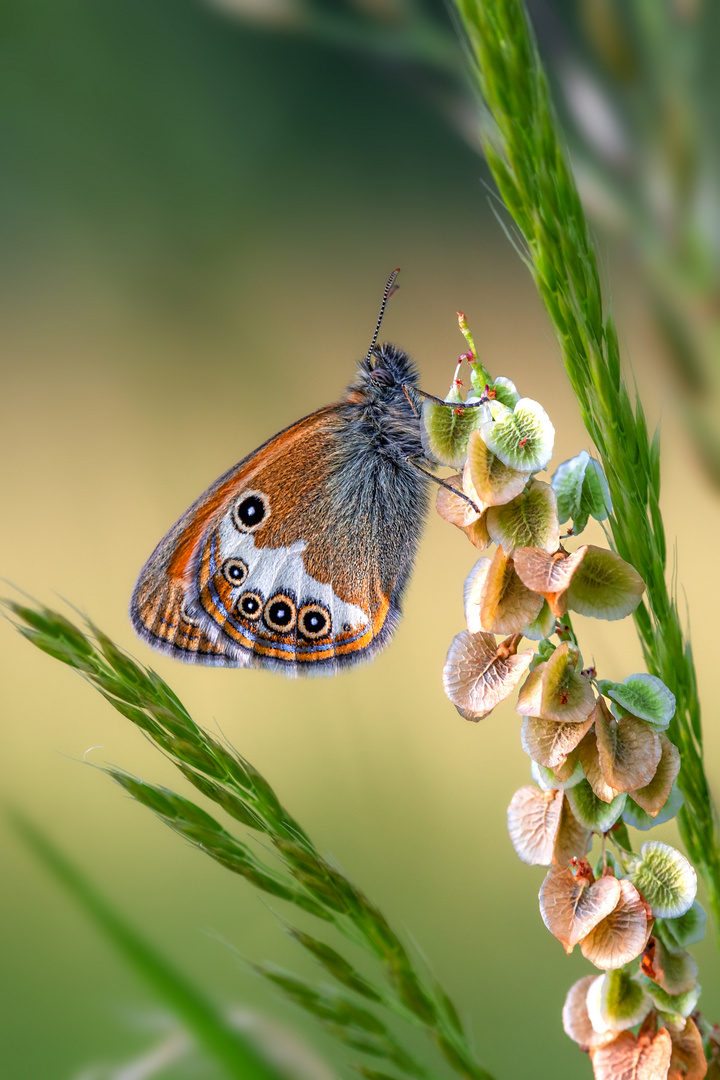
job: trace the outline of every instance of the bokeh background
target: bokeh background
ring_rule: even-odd
[[[369,342],[382,286],[391,267],[402,266],[401,290],[390,305],[383,333],[417,357],[426,389],[444,394],[462,346],[454,311],[465,309],[486,365],[544,404],[558,430],[553,466],[589,444],[530,278],[492,211],[484,164],[420,86],[393,66],[294,34],[285,34],[197,0],[135,0],[97,6],[74,0],[10,0],[3,19],[0,128],[4,147],[0,305],[5,341],[0,402],[2,575],[45,602],[69,600],[169,681],[199,721],[224,733],[267,777],[308,831],[418,944],[472,1025],[480,1059],[498,1078],[590,1076],[590,1065],[561,1031],[560,1011],[567,987],[589,968],[579,955],[568,958],[542,925],[535,897],[545,871],[520,865],[506,836],[505,813],[512,792],[530,778],[511,703],[477,726],[463,721],[443,696],[439,675],[450,640],[462,627],[462,584],[477,555],[459,531],[431,516],[395,642],[375,663],[328,681],[288,682],[273,674],[189,668],[154,654],[134,638],[125,613],[135,576],[159,537],[211,480],[278,429],[340,395]],[[44,827],[133,922],[218,1002],[256,1009],[296,1029],[336,1067],[336,1049],[246,970],[240,958],[270,959],[310,975],[314,968],[282,932],[276,914],[245,883],[193,852],[84,762],[111,762],[154,781],[178,785],[170,766],[121,718],[66,669],[30,649],[7,624],[0,626],[3,664],[2,801],[21,808]],[[94,1065],[130,1060],[154,1044],[162,1011],[120,958],[2,824],[0,1073],[14,1080],[72,1080]],[[676,387],[627,242],[598,232],[600,259],[624,346],[652,422],[663,421],[663,506],[682,610],[687,602],[704,706],[708,770],[717,793],[720,783],[716,679],[718,493],[674,407]],[[633,626],[579,620],[584,650],[606,677],[619,679],[642,666]],[[706,1016],[720,1020],[720,969],[711,943],[697,947]],[[214,1075],[175,1067],[162,1076]]]

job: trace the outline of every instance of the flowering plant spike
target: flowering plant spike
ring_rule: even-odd
[[[531,759],[532,783],[515,792],[508,810],[508,832],[520,860],[549,868],[539,895],[541,918],[569,954],[576,947],[599,974],[582,978],[569,991],[563,1012],[565,1032],[591,1054],[596,1079],[677,1080],[706,1075],[702,1038],[710,1029],[695,1011],[698,998],[697,966],[686,947],[703,937],[704,913],[696,901],[697,875],[687,858],[669,845],[647,839],[636,853],[626,826],[645,831],[675,815],[683,801],[676,784],[681,755],[666,733],[675,711],[675,697],[657,676],[640,671],[605,680],[583,662],[579,641],[568,612],[614,622],[635,612],[646,586],[636,569],[614,551],[575,541],[591,517],[601,522],[613,510],[601,466],[585,451],[557,467],[549,484],[537,475],[550,461],[555,430],[542,405],[521,396],[509,379],[493,380],[483,367],[484,392],[470,395],[485,410],[468,435],[439,414],[453,410],[453,402],[423,412],[427,445],[439,445],[443,432],[457,432],[445,462],[462,471],[449,479],[452,487],[473,499],[475,509],[443,488],[437,500],[440,515],[465,531],[475,548],[488,551],[471,568],[463,589],[466,626],[451,644],[443,673],[445,692],[464,719],[480,721],[517,689],[521,745]],[[521,647],[522,638],[538,642],[537,651]],[[573,521],[566,536],[560,536],[560,522]],[[472,341],[465,319],[462,332]]]

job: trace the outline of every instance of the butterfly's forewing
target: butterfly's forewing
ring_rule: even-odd
[[[372,521],[372,492],[362,491],[363,473],[348,457],[342,404],[320,410],[279,434],[218,480],[187,512],[160,543],[140,575],[130,610],[136,628],[148,642],[182,659],[232,666],[257,665],[283,668],[287,672],[331,670],[377,648],[395,625],[392,595],[407,560],[382,558],[382,543],[398,544],[387,521]]]

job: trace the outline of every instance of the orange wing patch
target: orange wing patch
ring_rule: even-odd
[[[209,663],[237,665],[238,661],[217,633],[208,632],[201,621],[188,612],[186,593],[183,587],[175,581],[170,580],[153,587],[138,588],[133,598],[132,618],[137,632],[152,645],[172,653],[182,653],[185,660]]]

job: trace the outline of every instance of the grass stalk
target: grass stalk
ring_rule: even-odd
[[[42,831],[22,815],[15,812],[11,814],[11,822],[20,837],[41,863],[72,896],[92,922],[100,928],[134,970],[149,986],[183,1024],[210,1058],[223,1068],[226,1075],[251,1080],[286,1080],[285,1074],[275,1069],[242,1034],[226,1023],[220,1011],[128,923],[122,918],[73,864],[55,846]]]
[[[432,1080],[433,1074],[407,1051],[377,1013],[380,1009],[427,1033],[452,1071],[466,1080],[494,1080],[478,1062],[453,1004],[434,978],[417,963],[379,910],[346,876],[322,856],[300,824],[283,807],[269,783],[230,746],[218,741],[197,725],[169,686],[154,671],[141,667],[93,625],[93,638],[56,611],[10,602],[18,630],[38,648],[73,668],[155,744],[193,787],[235,821],[261,835],[264,858],[189,798],[110,767],[102,770],[192,846],[264,892],[316,917],[324,928],[329,925],[372,958],[381,978],[367,978],[331,946],[295,927],[288,928],[295,940],[340,984],[341,990],[319,987],[268,965],[254,965],[256,970],[317,1019],[349,1048],[386,1061],[416,1080]],[[267,861],[268,846],[274,849],[275,860]]]
[[[686,800],[679,818],[680,831],[689,854],[703,878],[720,943],[720,858],[717,817],[704,769],[700,709],[692,650],[681,623],[676,598],[666,581],[667,555],[660,499],[659,430],[651,437],[639,397],[630,393],[621,373],[618,339],[612,316],[605,313],[596,257],[523,0],[453,0],[468,39],[475,78],[487,111],[483,135],[484,151],[503,202],[524,240],[524,257],[555,332],[566,369],[586,427],[600,456],[609,484],[614,510],[609,522],[614,545],[620,555],[634,566],[647,582],[647,602],[638,608],[635,619],[648,671],[662,679],[675,695],[678,708],[669,735],[680,748],[683,762],[679,781]]]

